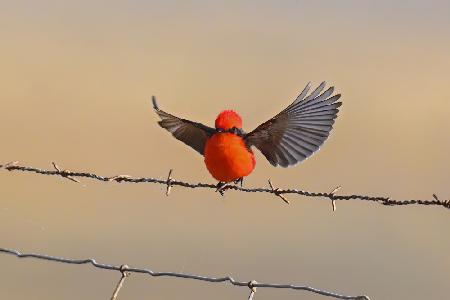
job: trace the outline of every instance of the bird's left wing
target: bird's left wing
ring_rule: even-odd
[[[325,87],[325,82],[322,82],[311,94],[307,95],[310,88],[309,83],[304,89],[294,102],[277,115],[268,121],[262,124],[244,137],[247,145],[254,146],[259,149],[272,165],[286,167],[293,165],[305,159],[317,151],[328,137],[337,114],[342,102],[336,102],[340,98],[340,94],[332,95],[334,91],[333,86],[322,92]]]
[[[159,109],[155,98],[153,95],[152,99],[153,107],[155,111],[161,119],[158,123],[161,127],[167,130],[177,139],[181,141],[187,145],[191,147],[199,153],[203,155],[206,140],[216,131],[212,128],[199,123],[176,117]]]

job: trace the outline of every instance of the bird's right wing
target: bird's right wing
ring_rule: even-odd
[[[191,147],[199,153],[203,155],[206,141],[216,130],[212,128],[199,123],[176,117],[159,109],[155,98],[153,95],[152,99],[153,107],[155,111],[161,119],[158,123],[161,127],[167,130],[177,139],[181,141],[187,145]]]

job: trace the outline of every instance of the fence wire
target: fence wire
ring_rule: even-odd
[[[221,193],[230,190],[241,192],[253,192],[273,194],[288,204],[290,203],[285,195],[294,194],[312,198],[317,197],[328,198],[331,202],[334,211],[336,207],[336,200],[356,200],[373,202],[389,206],[424,205],[438,206],[450,209],[450,200],[440,200],[434,193],[432,200],[409,199],[403,200],[398,200],[387,197],[363,195],[336,195],[340,187],[335,188],[329,192],[313,192],[297,189],[281,189],[275,187],[269,179],[269,188],[248,188],[232,184],[228,184],[219,188],[216,184],[202,183],[191,183],[172,179],[172,169],[166,179],[162,179],[146,177],[134,177],[127,175],[103,176],[94,173],[82,171],[72,171],[60,168],[56,163],[52,162],[53,170],[44,169],[28,166],[19,165],[17,161],[0,165],[0,169],[11,171],[29,172],[44,175],[61,177],[79,183],[79,178],[88,178],[104,182],[152,183],[166,186],[166,196],[170,193],[172,187],[177,186],[188,188],[197,188],[212,189]],[[118,266],[109,264],[99,263],[94,259],[72,259],[32,253],[22,253],[14,249],[0,248],[0,253],[13,255],[19,258],[30,258],[68,264],[89,264],[97,268],[121,272],[121,276],[111,296],[111,300],[116,300],[119,292],[129,274],[134,273],[147,274],[154,277],[171,277],[197,280],[212,283],[230,283],[234,286],[245,287],[250,289],[248,300],[255,298],[256,288],[268,288],[301,290],[338,299],[370,300],[367,295],[353,296],[339,294],[304,285],[265,283],[260,283],[254,280],[246,281],[239,281],[229,276],[223,277],[210,277],[191,274],[171,272],[158,272],[143,268],[132,268],[125,265]]]
[[[328,198],[331,202],[334,211],[336,208],[336,201],[343,200],[354,200],[374,202],[384,205],[389,206],[423,205],[428,206],[439,206],[445,208],[450,209],[450,200],[441,200],[434,194],[432,194],[433,199],[429,200],[413,199],[398,200],[387,197],[380,196],[358,195],[354,194],[350,195],[336,195],[340,187],[335,188],[329,192],[313,192],[297,189],[285,189],[275,188],[269,179],[269,188],[248,188],[232,184],[228,184],[218,189],[217,184],[201,183],[191,183],[172,179],[172,169],[166,179],[162,179],[146,177],[134,177],[127,175],[103,176],[88,172],[82,171],[73,171],[62,169],[54,162],[52,164],[54,169],[50,170],[18,165],[17,161],[0,165],[0,169],[4,169],[10,171],[30,172],[44,175],[55,176],[59,176],[78,183],[78,178],[88,178],[104,182],[152,183],[157,184],[166,185],[166,194],[168,196],[173,186],[180,186],[186,188],[197,188],[212,189],[218,191],[222,194],[228,190],[233,190],[241,192],[255,192],[272,194],[278,197],[288,204],[290,203],[285,196],[289,194],[295,194],[307,197],[316,197]]]
[[[167,272],[157,272],[147,268],[133,268],[126,265],[116,265],[100,263],[91,258],[87,259],[71,259],[40,254],[30,253],[22,253],[14,249],[0,248],[0,253],[9,254],[17,257],[18,258],[30,258],[55,262],[59,263],[80,265],[85,264],[90,264],[96,268],[117,271],[121,273],[121,277],[115,288],[111,297],[111,300],[115,300],[125,280],[129,275],[131,273],[147,274],[154,277],[172,277],[184,279],[191,279],[211,283],[226,283],[228,282],[235,286],[242,287],[246,287],[251,290],[247,300],[252,300],[256,292],[256,288],[264,288],[287,289],[306,291],[324,296],[332,297],[336,299],[361,300],[371,300],[368,296],[364,295],[356,296],[351,296],[339,294],[333,292],[327,291],[304,285],[283,284],[269,283],[260,283],[254,280],[246,281],[239,281],[229,276],[223,277],[210,277],[185,273]]]

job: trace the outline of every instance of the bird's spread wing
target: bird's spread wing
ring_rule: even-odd
[[[338,108],[342,103],[336,101],[340,98],[340,94],[332,95],[335,88],[331,87],[323,92],[326,84],[323,81],[313,92],[307,95],[310,88],[310,84],[308,84],[294,102],[276,116],[259,126],[254,130],[246,135],[245,138],[248,146],[254,146],[259,149],[272,165],[286,167],[294,165],[312,155],[324,142],[328,137],[338,113]]]
[[[157,123],[162,127],[171,132],[174,137],[194,149],[199,153],[203,155],[206,141],[214,132],[214,129],[199,123],[176,117],[159,109],[155,97],[152,97],[153,107],[155,111],[162,120]]]

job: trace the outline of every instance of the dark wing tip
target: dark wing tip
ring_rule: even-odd
[[[336,104],[336,108],[339,108],[342,104],[342,102],[337,100],[339,100],[341,98],[341,94],[337,94],[333,97],[335,97],[334,104]],[[335,102],[337,101],[338,101],[339,102]]]
[[[152,96],[152,101],[153,107],[155,110],[159,110],[159,109],[156,98],[155,96]]]

